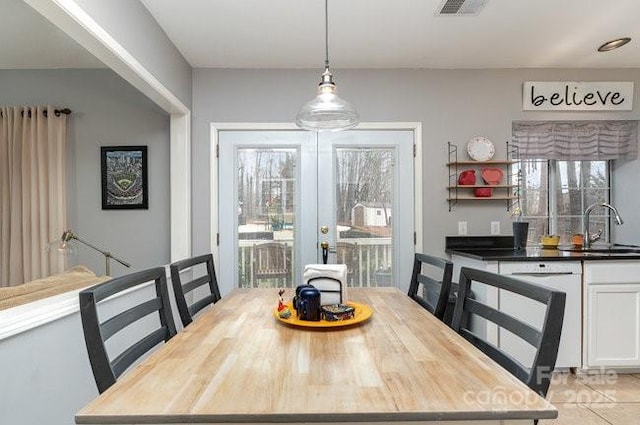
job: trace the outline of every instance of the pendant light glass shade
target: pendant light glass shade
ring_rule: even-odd
[[[318,95],[312,100],[306,103],[299,111],[296,118],[296,125],[301,128],[308,130],[323,131],[335,131],[346,130],[355,127],[359,122],[359,115],[355,108],[348,102],[340,98],[337,94],[337,89],[332,79],[332,75],[327,67],[322,75],[322,81],[318,88]]]
[[[325,0],[325,69],[321,77],[321,81],[318,87],[316,98],[306,103],[297,114],[295,122],[297,126],[306,130],[319,131],[338,131],[350,129],[358,125],[360,120],[359,115],[355,108],[348,102],[340,98],[337,94],[337,88],[333,81],[333,77],[329,69],[328,48],[328,0]]]

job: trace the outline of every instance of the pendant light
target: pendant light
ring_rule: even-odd
[[[356,126],[359,122],[359,115],[355,108],[348,102],[338,97],[336,86],[329,68],[328,39],[328,0],[325,0],[325,69],[321,76],[321,81],[317,90],[317,96],[302,107],[298,113],[295,121],[297,126],[306,130],[321,131],[337,131],[350,129]]]

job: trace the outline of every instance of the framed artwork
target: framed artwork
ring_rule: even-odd
[[[101,152],[102,209],[148,209],[147,150],[147,146],[102,146]]]

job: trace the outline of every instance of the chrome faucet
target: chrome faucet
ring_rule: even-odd
[[[585,249],[590,248],[591,244],[596,241],[601,237],[602,229],[594,235],[589,235],[589,220],[590,214],[595,208],[600,207],[605,207],[609,209],[613,212],[615,221],[618,226],[624,223],[619,214],[619,213],[615,207],[608,203],[602,202],[604,203],[596,203],[591,205],[586,208],[583,215],[584,229],[584,239],[583,243]]]

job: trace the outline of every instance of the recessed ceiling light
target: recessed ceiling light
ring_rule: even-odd
[[[631,38],[627,37],[623,37],[606,42],[600,46],[597,50],[600,52],[604,52],[616,49],[630,42]]]

